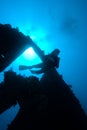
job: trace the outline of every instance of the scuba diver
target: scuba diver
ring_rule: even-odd
[[[46,55],[44,55],[44,57],[43,62],[35,65],[29,66],[20,65],[19,67],[19,71],[20,70],[30,69],[31,73],[35,74],[39,74],[44,73],[51,69],[51,68],[55,68],[53,67],[58,68],[59,67],[59,63],[60,59],[58,56],[58,55],[60,52],[60,50],[58,49],[53,50],[50,54]],[[39,70],[32,70],[32,68],[42,68]]]

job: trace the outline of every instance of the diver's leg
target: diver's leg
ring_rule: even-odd
[[[20,65],[19,68],[19,70],[24,70],[29,69],[29,67],[24,65]]]
[[[42,68],[43,67],[43,63],[40,63],[35,65],[29,66],[28,65],[29,69],[36,68]]]
[[[29,66],[21,65],[19,66],[19,70],[23,70],[35,68],[42,68],[43,67],[43,63],[40,63],[35,65]]]
[[[43,73],[43,70],[41,69],[39,70],[31,70],[30,69],[31,73],[35,74],[39,74]]]

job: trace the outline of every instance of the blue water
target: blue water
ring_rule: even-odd
[[[75,94],[80,101],[81,105],[87,114],[87,105],[86,101],[87,97],[87,8],[87,4],[86,0],[60,0],[62,1],[56,0],[7,0],[9,1],[4,0],[0,0],[0,23],[4,23],[2,24],[8,23],[12,25],[12,27],[18,27],[20,31],[21,31],[26,35],[30,35],[32,39],[36,42],[39,47],[45,51],[45,54],[47,54],[51,51],[56,48],[59,48],[61,52],[59,56],[60,56],[61,60],[60,61],[60,66],[58,70],[60,74],[62,74],[64,79],[67,83],[72,85],[72,88]],[[27,70],[22,72],[18,70],[18,66],[21,64],[27,65],[36,64],[36,63],[41,61],[37,55],[35,54],[30,57],[29,53],[27,58],[23,53],[22,55],[17,58],[6,70],[10,69],[11,68],[19,74],[20,73],[21,75],[28,76],[32,74]],[[18,104],[17,106],[13,107],[0,115],[0,130],[6,130],[7,126],[14,118],[19,108]],[[3,81],[3,71],[0,75],[0,81]],[[39,79],[41,76],[40,74]]]

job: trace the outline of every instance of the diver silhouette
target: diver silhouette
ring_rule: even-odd
[[[59,67],[59,63],[60,59],[61,58],[57,57],[60,52],[60,50],[58,49],[53,50],[50,54],[46,55],[44,55],[44,59],[43,62],[35,65],[29,66],[20,65],[19,68],[19,70],[31,69],[29,70],[34,74],[39,74],[44,73],[52,68],[56,67],[57,69]],[[33,68],[42,68],[39,70],[30,70]]]

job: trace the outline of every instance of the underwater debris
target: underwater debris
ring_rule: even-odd
[[[40,57],[43,55],[41,54],[42,52],[32,40],[29,36],[25,36],[23,33],[18,30],[18,28],[12,28],[10,24],[0,24],[0,72],[2,71],[10,64],[20,55],[28,48],[31,47],[33,47],[34,50],[39,56]]]
[[[4,80],[0,85],[0,114],[12,106],[17,104],[18,103],[20,107],[19,111],[15,118],[8,127],[8,129],[6,130],[27,130],[32,129],[30,130],[36,129],[40,130],[45,129],[54,129],[54,130],[58,129],[62,130],[63,129],[71,129],[75,130],[76,129],[87,130],[87,117],[81,106],[79,101],[73,93],[69,85],[67,85],[63,79],[63,78],[57,71],[55,67],[52,67],[52,68],[45,72],[42,76],[40,80],[35,76],[30,76],[27,78],[22,77],[21,75],[17,75],[16,73],[11,70],[4,73]],[[3,64],[0,64],[1,66],[0,70],[3,70],[8,64],[9,63],[5,63],[9,61],[10,64],[13,59],[9,59],[11,55],[8,54],[8,52],[3,50],[2,54],[5,56],[9,55],[8,58],[7,59],[3,58],[6,61],[4,62],[5,65],[3,69],[2,67]],[[34,43],[33,46],[37,53],[44,62],[44,55],[41,49],[37,47]],[[18,30],[14,30],[18,32],[16,32],[15,41],[16,39],[16,35],[20,40],[17,41],[19,41],[23,40],[21,36],[20,39],[19,36]],[[9,35],[10,41],[12,37],[13,41],[12,33]],[[10,25],[6,25],[6,29],[8,26],[10,30]],[[3,39],[1,40],[1,34],[0,36],[0,41],[5,40]],[[3,47],[1,48],[0,52],[2,51]],[[9,43],[8,43],[6,48],[8,47]],[[12,51],[10,51],[10,54],[12,54]],[[2,31],[0,29],[1,33],[2,35]],[[0,56],[0,60],[2,60],[1,58]],[[8,49],[11,50],[11,48]],[[25,35],[20,35],[23,36]]]
[[[23,129],[23,130],[34,129],[46,129],[48,128],[61,129],[65,128],[70,129],[80,128],[86,130],[87,126],[86,125],[86,120],[87,118],[78,100],[70,88],[65,82],[61,76],[58,73],[54,67],[52,70],[45,72],[40,81],[36,76],[30,76],[26,78],[25,78],[20,75],[18,75],[14,72],[12,70],[4,73],[4,80],[0,85],[0,113],[4,112],[6,110],[12,106],[12,105],[16,105],[18,103],[20,107],[19,111],[15,118],[8,127],[8,130]]]

